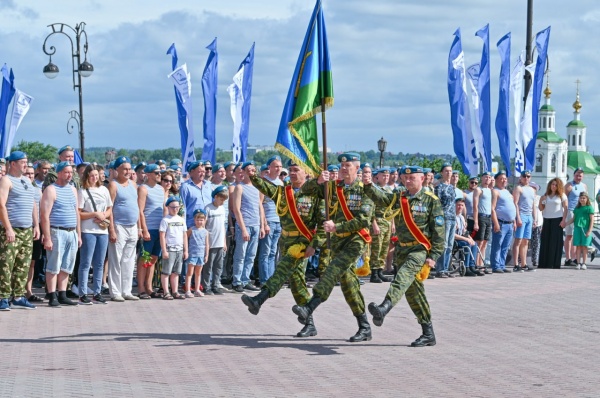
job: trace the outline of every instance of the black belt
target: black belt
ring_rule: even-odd
[[[504,224],[513,224],[514,221],[507,221],[499,219],[498,218],[498,222]]]
[[[488,218],[492,217],[491,216],[491,214],[478,214],[479,217]]]
[[[52,229],[56,229],[70,232],[75,230],[77,228],[73,227],[66,227],[53,226],[49,227]]]

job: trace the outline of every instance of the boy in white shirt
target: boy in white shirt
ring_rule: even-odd
[[[214,201],[207,205],[204,210],[207,218],[206,227],[209,234],[210,248],[208,254],[208,259],[202,271],[202,285],[204,289],[204,293],[210,295],[220,295],[227,291],[221,284],[221,277],[223,269],[223,259],[227,249],[226,240],[226,232],[225,227],[227,220],[226,218],[227,214],[224,204],[228,197],[228,190],[226,186],[220,185],[215,188],[211,194]]]
[[[180,299],[185,299],[184,295],[178,293],[179,275],[182,269],[183,260],[187,259],[188,255],[188,243],[186,237],[187,227],[184,219],[177,214],[180,207],[180,200],[178,196],[172,196],[167,199],[165,206],[167,207],[168,213],[161,221],[159,229],[161,249],[162,249],[162,260],[161,282],[164,292],[163,299],[167,300]],[[171,283],[172,295],[169,289],[169,278]]]

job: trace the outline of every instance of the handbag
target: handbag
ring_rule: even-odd
[[[108,219],[104,219],[102,222],[98,223],[98,226],[102,229],[104,230],[108,228],[110,224],[110,222]],[[88,188],[86,191],[88,194],[91,201],[94,212],[97,212],[97,208],[93,198]]]

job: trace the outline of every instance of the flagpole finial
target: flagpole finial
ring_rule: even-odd
[[[546,87],[544,91],[545,97],[546,99],[550,99],[552,92],[549,85],[549,74],[550,70],[548,68],[545,73],[546,75]]]
[[[582,106],[579,100],[580,97],[579,92],[579,87],[581,82],[578,78],[575,83],[576,83],[577,87],[576,96],[576,100],[573,104],[573,108],[575,109],[575,113],[579,113],[579,112],[582,107]]]

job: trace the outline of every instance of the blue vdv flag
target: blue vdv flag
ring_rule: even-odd
[[[475,143],[470,126],[470,110],[467,103],[466,82],[466,71],[464,59],[464,54],[462,50],[460,28],[453,33],[455,37],[450,49],[448,61],[448,91],[451,113],[451,125],[453,133],[453,144],[455,153],[463,168],[463,172],[469,175],[473,175],[477,174],[477,152]]]
[[[490,80],[490,73],[489,34],[489,23],[475,34],[483,40],[483,49],[480,63],[479,76],[477,86],[477,90],[479,98],[479,120],[481,133],[483,140],[483,149],[484,153],[482,154],[484,167],[486,171],[491,170],[492,163],[491,150],[491,103]]]
[[[214,164],[216,163],[216,121],[217,99],[218,75],[218,66],[217,37],[206,48],[210,50],[210,53],[202,75],[202,84],[204,103],[203,133],[204,137],[204,143],[202,156],[202,160],[207,160]]]
[[[499,95],[498,110],[495,121],[495,126],[499,144],[500,154],[504,164],[508,177],[511,174],[510,151],[509,115],[510,111],[510,78],[511,72],[510,67],[511,33],[509,32],[498,41],[497,47],[500,54],[501,64],[499,84]]]
[[[536,38],[537,59],[532,89],[533,89],[532,118],[532,130],[533,136],[530,142],[527,143],[525,152],[526,158],[526,165],[527,169],[532,170],[535,163],[535,145],[537,137],[539,124],[538,116],[545,72],[548,46],[551,28],[550,26],[545,29],[537,33]]]
[[[74,164],[77,166],[82,163],[83,163],[83,159],[82,159],[80,154],[76,149],[74,152]]]
[[[187,142],[188,138],[187,118],[187,114],[182,102],[179,94],[176,87],[174,88],[178,118],[178,123],[180,131],[180,140],[182,155],[182,159],[185,160],[187,156],[186,155]],[[172,56],[172,70],[175,70],[177,68],[178,58],[176,48],[174,42],[169,48],[166,54]]]
[[[7,66],[5,63],[1,70],[2,74],[2,80],[0,100],[0,157],[7,153],[8,133],[6,129],[6,121],[9,105],[15,93],[14,80],[14,75],[11,67],[10,73]]]

